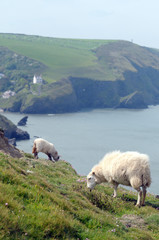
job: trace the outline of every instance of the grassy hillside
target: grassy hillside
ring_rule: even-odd
[[[126,108],[144,108],[150,105],[154,105],[159,104],[159,53],[157,50],[144,47],[138,45],[127,41],[67,39],[50,38],[46,37],[11,34],[0,34],[0,108],[10,111],[28,113],[61,113],[78,111],[85,108],[115,108],[119,107]],[[42,75],[44,81],[42,85],[33,85],[33,74]],[[6,99],[3,94],[6,90],[11,90],[15,95]]]
[[[39,239],[78,239],[82,240],[89,239],[93,240],[104,239],[122,240],[137,239],[159,239],[159,233],[158,229],[159,219],[158,211],[159,207],[159,203],[155,197],[149,194],[146,200],[146,206],[141,208],[136,208],[134,205],[137,197],[135,193],[123,189],[119,189],[119,195],[117,199],[113,199],[111,196],[113,190],[109,185],[97,186],[95,190],[90,193],[86,187],[85,177],[78,175],[68,162],[60,161],[54,164],[47,160],[33,160],[30,154],[25,154],[24,159],[14,159],[0,153],[0,187],[1,191],[0,198],[0,239],[10,240],[21,239]]]
[[[73,39],[51,38],[38,36],[34,36],[15,34],[0,34],[0,45],[8,48],[16,53],[34,60],[46,66],[46,69],[43,69],[43,78],[50,83],[70,76],[74,77],[87,78],[97,80],[111,80],[124,79],[123,73],[126,71],[136,72],[136,65],[141,67],[146,66],[158,69],[158,61],[159,55],[157,50],[145,48],[132,43],[131,42],[114,40],[95,40]]]
[[[0,46],[4,46],[17,53],[28,57],[38,61],[42,63],[48,67],[47,71],[44,74],[45,79],[50,82],[58,80],[64,77],[73,76],[88,77],[98,79],[104,79],[104,76],[97,61],[95,54],[91,50],[105,44],[111,42],[107,40],[82,40],[50,38],[37,36],[33,36],[10,34],[0,34]]]

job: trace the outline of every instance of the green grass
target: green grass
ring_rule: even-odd
[[[157,61],[158,61],[158,50],[152,49],[144,48],[132,43],[126,41],[104,40],[76,39],[48,38],[50,37],[33,36],[16,34],[8,34],[0,33],[0,46],[4,46],[18,54],[22,55],[42,63],[47,67],[43,72],[43,78],[50,83],[70,76],[74,77],[87,78],[98,80],[114,81],[118,79],[125,80],[124,75],[125,71],[137,72],[135,65],[142,67],[147,66],[159,69]],[[109,48],[104,46],[109,43]]]
[[[0,46],[6,46],[11,50],[28,57],[38,61],[44,64],[48,67],[47,71],[44,74],[45,79],[50,82],[55,81],[68,76],[92,77],[95,79],[101,78],[105,79],[105,72],[98,63],[97,59],[92,50],[97,47],[112,41],[107,40],[90,40],[70,39],[66,39],[50,38],[34,36],[21,35],[11,34],[0,34]]]
[[[153,195],[149,195],[146,200],[146,207],[138,208],[134,206],[137,197],[135,193],[119,188],[119,196],[115,200],[111,196],[113,189],[108,185],[103,185],[97,186],[95,190],[90,193],[87,188],[84,176],[79,176],[69,163],[64,161],[60,161],[54,164],[47,160],[42,159],[38,160],[34,160],[30,154],[25,154],[24,159],[14,159],[0,153],[0,187],[1,191],[0,198],[0,239],[30,239],[28,240],[37,239],[89,239],[93,240],[114,239],[159,239],[158,224],[159,221],[157,208],[159,204]],[[127,227],[126,223],[124,222],[125,216],[133,216],[136,225]],[[142,219],[143,223],[138,227],[138,219]]]

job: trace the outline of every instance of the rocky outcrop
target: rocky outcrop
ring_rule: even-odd
[[[30,139],[30,136],[28,132],[26,131],[21,130],[20,128],[16,128],[16,129],[13,133],[12,131],[10,136],[9,134],[9,138],[15,138],[17,140],[25,140]],[[6,137],[7,135],[7,130],[6,132]]]
[[[4,131],[5,136],[9,139],[13,139],[15,138],[17,140],[23,140],[30,139],[30,134],[25,131],[24,131],[19,128],[4,116],[0,115],[0,126]]]
[[[28,116],[23,117],[20,121],[19,121],[17,125],[20,126],[25,126],[27,122],[28,118]]]
[[[10,155],[10,156],[15,158],[19,158],[23,157],[22,151],[21,153],[20,150],[16,148],[12,145],[11,146],[8,142],[8,139],[4,136],[4,132],[1,128],[0,131],[0,152],[6,153],[6,154]]]

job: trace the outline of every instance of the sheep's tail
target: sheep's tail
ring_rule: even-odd
[[[32,153],[36,153],[36,143],[33,144]]]

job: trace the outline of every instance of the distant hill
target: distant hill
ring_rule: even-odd
[[[48,68],[43,72],[43,76],[47,82],[51,82],[59,80],[70,76],[81,77],[88,77],[93,78],[95,72],[94,69],[98,70],[100,67],[96,61],[96,57],[92,51],[94,49],[102,45],[113,41],[105,40],[90,40],[50,38],[37,36],[33,36],[13,34],[0,34],[0,46],[5,47],[19,55],[24,56],[46,66]],[[97,73],[98,78],[102,79],[101,73]],[[35,70],[34,68],[35,73],[39,73],[39,69]],[[93,73],[88,75],[88,71],[90,71]]]
[[[63,39],[11,34],[0,34],[0,91],[1,95],[0,108],[6,109],[10,111],[14,111],[26,113],[55,113],[77,111],[84,108],[145,108],[149,105],[159,104],[159,51],[155,49],[146,48],[127,41],[99,40]],[[42,75],[43,81],[43,85],[34,85],[32,81],[34,74]],[[7,90],[11,90],[17,94],[8,99],[2,98],[2,94]]]

